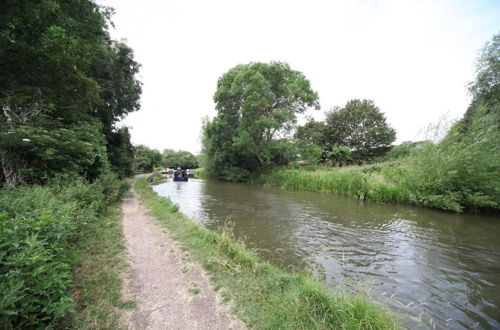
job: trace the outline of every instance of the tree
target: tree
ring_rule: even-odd
[[[121,179],[133,175],[134,153],[134,149],[130,139],[130,135],[128,127],[123,128],[112,131],[105,135],[107,141],[107,145],[109,161],[113,170]]]
[[[473,97],[473,104],[479,102],[492,104],[496,104],[500,103],[500,33],[494,36],[490,42],[486,43],[482,50],[477,62],[476,77],[475,81],[470,86],[470,91]]]
[[[470,84],[469,89],[473,99],[462,119],[453,126],[452,131],[460,134],[451,134],[458,138],[463,137],[471,133],[469,131],[473,125],[473,118],[478,116],[474,112],[483,111],[481,107],[487,107],[486,114],[492,113],[496,113],[495,117],[500,119],[500,33],[494,36],[491,41],[486,44],[481,51],[477,63],[475,80]],[[500,120],[497,119],[496,123],[500,128]]]
[[[162,165],[165,167],[175,168],[179,167],[184,168],[198,168],[199,166],[196,156],[191,153],[187,151],[176,151],[172,149],[164,149],[162,153]]]
[[[108,31],[108,22],[111,10],[88,0],[64,0],[24,1],[4,0],[0,5],[0,98],[0,131],[2,135],[0,150],[1,180],[13,187],[22,182],[41,182],[56,174],[55,169],[85,173],[89,180],[97,179],[90,173],[100,173],[109,168],[109,161],[121,174],[131,171],[120,166],[130,166],[130,162],[122,162],[127,155],[117,155],[121,152],[130,153],[123,145],[130,143],[129,136],[115,127],[115,123],[129,112],[138,110],[141,86],[135,76],[140,66],[134,61],[132,50],[125,45],[111,40]],[[55,167],[41,172],[37,164],[51,164]],[[98,153],[92,156],[88,154],[87,143]],[[25,140],[39,147],[31,149]],[[62,158],[69,163],[67,167],[61,162]],[[51,140],[58,142],[52,145],[46,142]],[[117,133],[122,143],[117,144]],[[100,155],[101,150],[105,150],[106,155]],[[87,135],[91,127],[93,134]],[[65,147],[71,143],[74,148]]]
[[[351,152],[348,147],[343,146],[339,146],[335,145],[337,146],[333,146],[331,151],[330,151],[327,158],[333,162],[331,163],[340,167],[344,165],[348,162],[351,161]]]
[[[161,166],[162,160],[162,154],[158,151],[147,147],[143,145],[139,145],[134,148],[134,171],[137,173],[146,173],[153,172],[156,167]]]
[[[328,128],[325,123],[321,121],[310,120],[305,124],[298,127],[294,136],[294,140],[299,149],[299,153],[302,159],[307,160],[313,163],[323,162],[327,160],[328,155],[334,142],[330,140],[330,136],[328,133]],[[303,155],[309,155],[306,157]],[[319,149],[319,155],[318,152],[318,147]]]
[[[236,172],[240,169],[242,174],[279,162],[286,161],[289,148],[289,142],[285,140],[296,123],[297,115],[304,112],[308,107],[318,107],[318,94],[311,89],[309,82],[302,73],[292,70],[288,64],[279,62],[268,63],[253,63],[235,66],[219,78],[214,99],[218,114],[211,122],[207,121],[204,125],[203,142],[203,151],[205,155],[208,174],[221,177],[227,176],[224,171]]]
[[[326,117],[327,133],[329,136],[330,140],[341,146],[346,146],[353,152],[353,156],[361,160],[371,160],[373,157],[381,154],[389,149],[396,136],[395,130],[386,123],[386,118],[373,101],[355,99],[347,102],[343,109],[337,108],[328,113]]]

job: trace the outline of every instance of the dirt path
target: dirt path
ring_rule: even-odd
[[[125,200],[122,205],[123,217],[123,225],[130,267],[124,279],[124,296],[136,302],[137,307],[125,316],[125,322],[130,329],[245,329],[244,325],[233,317],[229,310],[229,306],[221,304],[221,299],[210,285],[207,276],[202,268],[191,261],[188,253],[181,250],[178,244],[170,238],[166,229],[159,226],[154,219],[146,215],[144,209],[140,206],[135,196]]]

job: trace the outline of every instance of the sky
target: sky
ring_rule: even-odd
[[[159,0],[99,0],[99,4],[113,7],[116,12],[112,19],[115,27],[110,30],[113,39],[124,40],[134,51],[136,60],[143,65],[139,77],[143,85],[140,110],[129,115],[121,124],[131,128],[132,142],[160,150],[168,148],[199,153],[201,149],[200,134],[202,117],[213,118],[216,114],[213,98],[218,78],[234,66],[251,62],[283,61],[304,74],[320,97],[321,111],[310,110],[306,113],[318,120],[324,119],[324,112],[335,106],[342,106],[352,98],[371,99],[384,112],[388,122],[397,132],[396,143],[425,138],[423,131],[431,123],[461,118],[471,100],[467,90],[468,83],[474,79],[475,63],[479,51],[493,35],[500,32],[500,0],[384,0],[306,1],[256,0],[250,1],[228,0],[199,0],[181,1]]]

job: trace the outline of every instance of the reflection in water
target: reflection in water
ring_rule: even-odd
[[[318,268],[329,286],[341,285],[355,290],[354,283],[368,283],[376,298],[421,321],[412,323],[411,327],[432,327],[432,323],[441,328],[500,328],[500,222],[498,218],[472,215],[456,215],[432,210],[399,205],[364,204],[350,198],[310,192],[282,190],[278,188],[212,181],[191,180],[187,182],[167,182],[154,186],[155,191],[179,204],[181,211],[204,226],[215,229],[223,227],[229,221],[233,223],[235,235],[244,238],[249,246],[255,248],[262,257],[283,267],[303,267],[307,265]]]

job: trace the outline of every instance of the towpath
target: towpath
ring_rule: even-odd
[[[123,288],[125,297],[136,302],[136,308],[128,311],[124,317],[124,322],[129,329],[244,329],[244,324],[231,315],[229,306],[221,303],[221,298],[211,287],[206,273],[201,266],[193,262],[188,252],[182,250],[177,242],[171,239],[167,230],[159,225],[156,220],[147,215],[134,192],[134,197],[126,198],[122,204],[123,220],[123,227],[128,255],[128,261],[130,266],[125,275]]]

